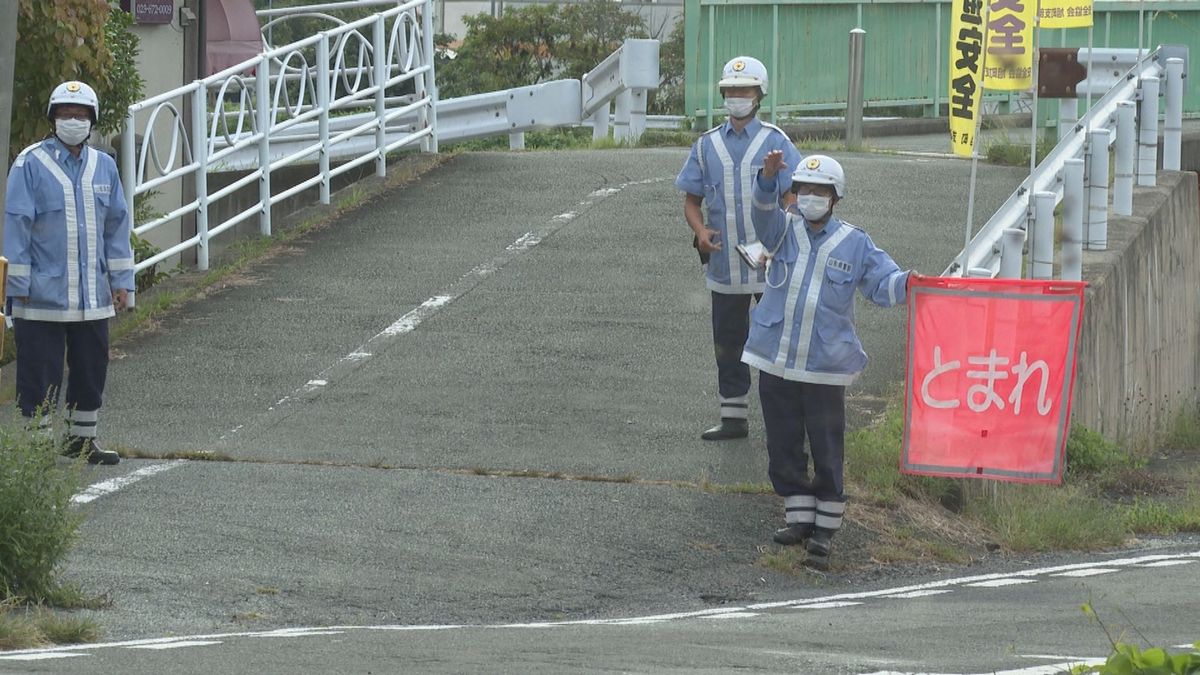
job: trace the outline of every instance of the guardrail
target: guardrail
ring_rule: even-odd
[[[317,186],[321,203],[329,203],[331,179],[373,161],[378,175],[386,175],[386,154],[407,147],[436,153],[440,143],[507,134],[512,148],[522,148],[526,130],[591,123],[597,136],[607,134],[611,108],[615,138],[636,141],[647,125],[646,92],[658,86],[658,41],[630,39],[582,80],[564,80],[440,101],[436,92],[431,24],[431,0],[415,0],[276,49],[203,79],[128,107],[120,154],[123,186],[130,204],[168,186],[186,195],[179,206],[133,228],[140,237],[162,227],[194,217],[195,233],[136,263],[137,272],[194,248],[198,270],[208,269],[210,238],[256,217],[262,235],[270,235],[272,205]],[[259,200],[219,223],[208,219],[216,203],[257,182]],[[314,175],[286,189],[273,191],[271,177],[280,168],[315,163]],[[209,191],[208,173],[250,171],[225,187]],[[663,118],[658,125],[678,125],[678,118]],[[134,133],[141,121],[145,132],[139,140]]]
[[[944,276],[1022,277],[1023,246],[1030,233],[1029,274],[1036,279],[1052,279],[1054,255],[1055,206],[1062,202],[1062,221],[1061,279],[1078,280],[1081,276],[1082,249],[1103,250],[1107,247],[1107,223],[1109,207],[1109,147],[1115,144],[1115,169],[1112,184],[1112,211],[1120,215],[1131,215],[1133,185],[1154,186],[1156,179],[1160,91],[1165,95],[1163,170],[1180,169],[1183,98],[1189,48],[1169,44],[1139,58],[1121,54],[1105,54],[1110,64],[1133,63],[1124,71],[1114,64],[1106,70],[1116,70],[1119,77],[1103,82],[1100,71],[1088,86],[1094,89],[1115,82],[1074,126],[1065,130],[1058,144],[1020,185],[943,272]],[[1165,92],[1159,81],[1166,80]]]

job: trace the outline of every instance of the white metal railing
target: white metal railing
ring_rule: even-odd
[[[328,203],[331,178],[373,161],[377,176],[386,174],[386,154],[402,148],[419,146],[422,151],[437,152],[437,115],[430,0],[412,0],[368,17],[263,53],[257,57],[200,80],[128,107],[121,147],[122,179],[128,202],[159,189],[190,187],[195,197],[149,222],[136,224],[134,230],[139,236],[194,215],[196,233],[134,266],[139,271],[195,247],[198,269],[207,269],[209,238],[256,217],[263,235],[271,232],[271,206],[301,191],[318,186],[322,203]],[[257,182],[259,201],[218,223],[208,221],[212,205]],[[221,189],[209,191],[208,173],[227,169],[240,154],[253,156],[252,172]],[[315,175],[285,190],[272,191],[272,173],[289,166],[316,162]],[[332,114],[356,105],[369,105],[371,112],[350,126],[338,125],[331,131]],[[272,148],[274,140],[303,125],[313,125],[318,134],[280,148]],[[388,125],[408,114],[413,120],[405,134],[387,136]],[[330,160],[335,156],[347,161],[332,169]],[[139,143],[135,138],[137,128],[144,129]]]
[[[1107,246],[1107,223],[1109,208],[1109,147],[1115,143],[1115,170],[1112,185],[1112,210],[1119,215],[1131,215],[1134,179],[1140,185],[1154,185],[1156,178],[1160,80],[1165,80],[1166,106],[1163,161],[1164,170],[1179,170],[1182,129],[1183,81],[1187,73],[1188,47],[1169,44],[1147,54],[1144,50],[1095,50],[1096,67],[1089,70],[1088,80],[1077,88],[1078,93],[1103,94],[1083,118],[1062,133],[1060,142],[1021,184],[944,271],[943,276],[1021,277],[1024,242],[1029,238],[1030,277],[1041,279],[1053,278],[1055,207],[1062,202],[1061,279],[1080,279],[1083,249],[1104,250]]]

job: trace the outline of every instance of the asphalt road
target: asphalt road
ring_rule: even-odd
[[[686,150],[652,150],[466,154],[367,204],[167,319],[154,331],[123,342],[112,367],[100,434],[110,444],[152,453],[209,451],[227,462],[136,460],[92,471],[86,525],[65,574],[113,603],[92,614],[112,640],[272,631],[307,626],[444,626],[603,619],[737,607],[867,589],[869,581],[780,575],[755,565],[783,511],[774,497],[701,490],[699,484],[765,483],[761,422],[753,402],[750,440],[705,444],[697,435],[716,418],[708,301],[673,182]],[[100,649],[85,660],[0,661],[0,668],[77,672],[358,672],[431,671],[560,670],[721,671],[740,662],[742,638],[761,653],[820,627],[806,613],[775,611],[712,633],[712,620],[688,619],[637,633],[611,627],[513,633],[480,629],[419,632],[346,631],[323,641],[218,639],[227,650],[173,651]],[[904,267],[937,274],[961,248],[969,165],[963,161],[895,155],[839,155],[848,171],[848,196],[837,212],[864,229]],[[863,424],[903,374],[903,310],[861,306],[858,323],[872,362],[852,393],[852,424]],[[1023,177],[1021,169],[983,166],[975,213],[981,223]],[[854,645],[802,648],[814,672],[840,672]],[[963,666],[940,654],[913,655],[896,663]],[[755,669],[800,671],[795,662],[762,656]],[[859,624],[865,637],[886,618],[869,610]],[[996,560],[995,573],[1022,567],[1022,561]]]

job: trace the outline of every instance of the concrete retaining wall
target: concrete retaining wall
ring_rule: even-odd
[[[1085,252],[1083,278],[1088,281],[1076,379],[1073,420],[1132,448],[1151,448],[1157,435],[1183,410],[1194,410],[1200,400],[1200,229],[1200,199],[1196,172],[1159,172],[1156,187],[1135,189],[1134,217],[1109,216],[1109,250],[1101,252]],[[1200,164],[1200,151],[1184,152],[1184,166]],[[1190,141],[1200,146],[1200,137]]]

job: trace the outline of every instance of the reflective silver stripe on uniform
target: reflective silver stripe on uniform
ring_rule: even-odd
[[[719,412],[721,418],[744,419],[748,419],[748,395],[734,397],[726,397],[718,396],[720,409]]]
[[[722,132],[720,130],[708,135],[722,166],[722,186],[725,211],[723,215],[725,223],[724,230],[726,240],[730,239],[729,234],[731,230],[736,233],[737,224],[735,207],[733,161],[723,141]],[[729,241],[722,241],[722,247],[721,252],[727,257],[729,274],[729,284],[735,289],[741,286],[740,273],[735,279],[735,271],[739,270],[738,264],[739,260],[735,245],[730,245]]]
[[[811,249],[811,243],[804,230],[806,226],[803,219],[793,214],[787,213],[785,221],[785,229],[781,236],[780,248],[787,234],[787,228],[791,229],[795,235],[799,250],[786,296],[784,308],[783,326],[776,355],[775,362],[781,370],[786,368],[786,363],[790,349],[791,328],[793,324],[795,309],[799,293],[804,281],[802,263],[806,265]]]
[[[70,180],[57,163],[43,148],[39,147],[32,152],[61,184],[64,192],[66,229],[67,229],[66,243],[67,247],[66,258],[66,271],[68,286],[68,296],[65,310],[69,312],[78,308],[79,302],[78,233],[76,202],[73,186]],[[27,315],[23,318],[35,318]]]
[[[88,438],[93,438],[97,436],[98,414],[98,410],[89,411],[69,410],[67,414],[69,425],[68,433],[71,435]]]
[[[786,496],[784,500],[785,512],[785,520],[787,524],[811,524],[815,522],[817,503],[816,497],[811,495]]]
[[[807,370],[807,359],[814,326],[815,314],[822,288],[824,271],[829,255],[852,231],[851,227],[843,226],[818,248],[805,301],[801,322],[794,367],[798,370]],[[807,233],[796,235],[807,242]],[[781,348],[786,351],[786,343],[781,342]],[[789,300],[791,294],[789,289]]]
[[[818,500],[816,504],[815,525],[823,529],[834,530],[840,529],[842,522],[845,509],[845,502],[837,501],[828,501]]]
[[[134,258],[110,258],[108,261],[108,269],[111,271],[121,271],[134,269],[135,263]]]
[[[31,273],[31,265],[27,264],[10,264],[8,267],[7,276],[12,277],[28,277]]]
[[[752,225],[751,215],[753,192],[753,186],[757,173],[753,166],[753,159],[772,132],[764,126],[759,131],[751,142],[743,159],[741,175],[742,213],[743,218],[741,222],[744,229],[745,242],[749,243],[758,240]]]
[[[84,277],[87,281],[89,303],[85,307],[94,308],[100,306],[97,290],[98,283],[99,253],[97,249],[98,238],[98,225],[96,216],[95,197],[93,182],[97,164],[97,151],[85,147],[83,151],[87,157],[86,163],[83,171],[82,184],[87,254],[84,263]]]

